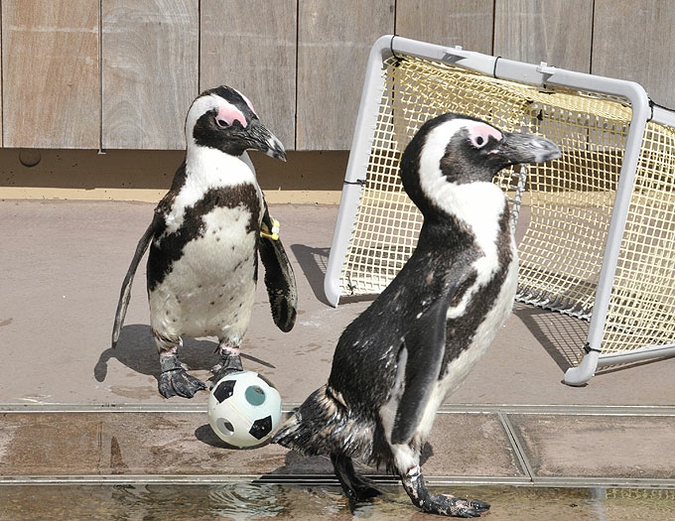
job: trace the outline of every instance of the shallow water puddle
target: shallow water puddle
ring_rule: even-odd
[[[350,505],[338,487],[239,483],[220,485],[10,485],[0,486],[0,521],[19,520],[81,519],[198,520],[221,519],[241,520],[270,518],[308,520],[387,519],[436,519],[422,513],[412,505],[400,487],[391,485],[383,487],[386,495],[370,503]],[[610,520],[675,519],[675,490],[671,489],[571,488],[539,488],[520,486],[475,486],[469,487],[432,487],[433,492],[452,492],[456,495],[478,498],[490,502],[493,508],[482,517],[491,521],[504,520]]]

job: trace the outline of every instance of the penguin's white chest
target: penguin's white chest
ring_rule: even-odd
[[[444,376],[436,382],[422,419],[420,427],[420,432],[423,438],[428,434],[432,426],[436,411],[448,393],[456,389],[466,377],[474,365],[483,355],[511,312],[517,287],[518,269],[518,255],[514,237],[510,235],[507,245],[510,251],[508,257],[502,258],[499,251],[500,237],[502,233],[500,223],[507,209],[503,193],[491,183],[474,183],[469,185],[454,186],[447,189],[448,198],[454,198],[453,213],[473,231],[475,244],[483,255],[472,264],[476,274],[476,282],[465,294],[457,306],[449,308],[447,312],[447,319],[463,320],[472,301],[488,298],[484,290],[498,274],[503,269],[503,278],[497,294],[474,332],[466,348],[444,368]],[[508,259],[509,264],[504,266],[504,259]]]
[[[512,260],[507,269],[505,278],[497,297],[494,301],[492,306],[478,326],[468,347],[455,359],[449,363],[444,377],[436,382],[420,424],[420,433],[424,439],[430,431],[438,408],[447,395],[458,387],[465,379],[473,367],[484,354],[512,311],[515,296],[517,288],[518,268],[518,259],[515,244],[512,240],[511,248]]]
[[[249,322],[255,295],[256,241],[257,230],[250,230],[251,212],[244,204],[233,208],[219,207],[213,209],[202,217],[203,226],[201,234],[185,244],[181,257],[173,263],[172,268],[162,283],[150,296],[151,318],[155,329],[179,335],[199,336],[217,336],[238,343],[245,332]]]
[[[439,382],[440,392],[444,395],[453,390],[463,381],[473,366],[482,356],[512,311],[517,286],[518,264],[517,252],[514,245],[512,249],[513,259],[508,268],[499,293],[492,306],[476,330],[472,341],[468,347],[455,361],[451,362],[447,376]]]

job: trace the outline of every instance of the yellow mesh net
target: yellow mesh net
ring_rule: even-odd
[[[378,109],[378,118],[359,207],[340,279],[342,295],[365,295],[381,293],[413,252],[422,222],[421,216],[403,190],[397,173],[401,153],[418,128],[429,119],[444,112],[457,112],[478,117],[505,131],[520,130],[545,135],[559,145],[564,155],[558,160],[542,165],[528,166],[525,202],[529,212],[525,234],[519,242],[520,266],[518,300],[585,319],[591,317],[632,112],[630,106],[620,99],[589,92],[543,89],[483,75],[446,63],[404,55],[388,59],[384,64],[385,87]],[[650,121],[645,136],[625,230],[615,280],[603,282],[613,284],[609,313],[603,333],[602,351],[627,350],[675,341],[675,255],[675,173],[675,132],[670,128]],[[503,171],[494,181],[512,196],[519,169]]]
[[[675,341],[675,215],[675,133],[672,128],[653,122],[648,122],[641,148],[639,161],[621,243],[617,269],[614,279],[607,318],[603,333],[602,353],[608,353],[644,347],[669,345]]]

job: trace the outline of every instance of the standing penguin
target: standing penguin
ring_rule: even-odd
[[[405,489],[414,504],[428,513],[475,518],[490,507],[487,503],[430,493],[425,485],[420,462],[420,452],[428,437],[438,408],[448,393],[457,387],[487,347],[512,310],[517,281],[518,266],[515,242],[509,223],[509,210],[503,192],[492,181],[495,174],[510,164],[544,162],[561,156],[558,148],[544,137],[503,132],[480,120],[456,114],[444,114],[425,123],[411,141],[401,158],[400,173],[406,192],[425,217],[416,250],[394,280],[369,307],[345,329],[338,342],[328,383],[310,395],[272,440],[307,455],[329,454],[341,486],[349,498],[359,501],[380,494],[370,482],[355,472],[352,457],[386,467],[399,475]]]
[[[140,240],[122,286],[112,336],[112,347],[116,346],[130,297],[132,279],[142,257],[151,242],[147,266],[147,284],[151,325],[160,360],[159,392],[167,398],[176,395],[190,398],[198,391],[206,388],[204,383],[188,374],[178,355],[183,335],[195,337],[216,336],[219,340],[220,363],[213,369],[215,381],[231,371],[242,369],[239,348],[248,326],[253,308],[258,271],[258,253],[265,268],[265,280],[275,323],[284,332],[290,331],[295,324],[297,297],[295,281],[291,265],[276,232],[278,224],[271,218],[246,150],[255,149],[277,159],[286,160],[284,146],[260,121],[250,101],[234,88],[221,86],[204,92],[194,100],[188,112],[185,124],[187,147],[185,160],[176,172],[171,188],[155,209],[153,220]]]

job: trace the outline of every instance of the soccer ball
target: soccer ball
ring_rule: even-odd
[[[263,443],[269,438],[280,422],[281,416],[281,399],[277,390],[267,381],[254,372],[248,371],[238,371],[226,375],[214,385],[209,395],[208,406],[209,423],[217,436],[228,444],[240,448],[252,447]]]

